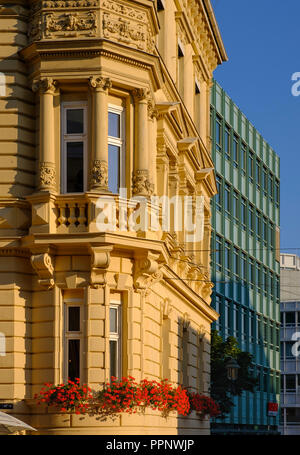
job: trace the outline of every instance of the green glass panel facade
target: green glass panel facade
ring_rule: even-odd
[[[280,271],[279,252],[276,248],[279,224],[279,158],[273,150],[224,91],[215,81],[211,93],[211,128],[212,156],[215,166],[217,186],[219,194],[212,199],[212,280],[215,284],[212,297],[212,305],[221,316],[214,326],[224,338],[230,335],[237,338],[241,349],[249,352],[254,356],[255,372],[260,377],[260,382],[255,393],[244,392],[242,396],[235,398],[235,404],[230,415],[222,422],[217,420],[212,426],[212,431],[268,432],[276,431],[279,424],[279,415],[275,417],[268,416],[267,405],[270,401],[279,403],[280,393],[280,327],[279,276]]]

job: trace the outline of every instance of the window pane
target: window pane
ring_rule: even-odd
[[[287,312],[285,313],[286,319],[286,324],[295,324],[295,312]]]
[[[289,391],[295,391],[296,389],[296,380],[295,382],[296,376],[294,375],[286,375],[286,390]]]
[[[228,126],[226,124],[225,129],[225,158],[230,159],[231,151],[231,146],[230,148],[231,142],[230,130]]]
[[[294,357],[292,351],[292,347],[293,349],[294,342],[287,341],[289,342],[285,342],[286,354],[286,358],[292,358]]]
[[[69,324],[68,331],[80,331],[80,307],[73,307],[69,306],[68,309],[68,314],[69,312],[68,322]]]
[[[117,320],[118,312],[117,308],[110,308],[110,332],[113,333],[117,333],[118,331],[118,322]]]
[[[219,270],[219,272],[222,268],[222,239],[217,234],[216,239],[216,260],[217,270]]]
[[[67,192],[83,192],[83,142],[68,142],[67,145]]]
[[[118,193],[119,191],[120,173],[120,147],[113,145],[109,144],[108,155],[108,182],[109,190],[114,193]]]
[[[83,123],[84,119],[83,114],[83,109],[67,109],[67,134],[82,134],[83,132]]]
[[[120,138],[120,115],[115,113],[109,112],[108,123],[108,135],[112,137],[115,137]]]
[[[221,119],[217,114],[216,119],[215,127],[216,131],[216,149],[219,151],[221,151],[222,143],[222,121]]]
[[[114,376],[116,377],[118,376],[117,367],[117,341],[113,340],[110,340],[110,376]]]
[[[253,168],[254,158],[252,153],[250,152],[249,151],[249,156],[248,167],[249,177],[252,178],[253,178]]]
[[[239,149],[238,148],[238,137],[234,135],[233,150],[233,156],[235,168],[237,166],[238,160]]]
[[[230,253],[230,244],[226,242],[225,243],[225,267],[228,271],[230,268],[230,258],[231,260]]]
[[[216,180],[217,184],[218,194],[216,196],[216,200],[217,208],[220,209],[221,209],[222,205],[222,199],[223,201],[222,194],[222,179],[218,176],[216,176]]]
[[[225,184],[225,210],[229,212],[231,208],[231,206],[230,201],[231,203],[230,196],[230,186],[227,184]]]
[[[68,378],[72,380],[73,380],[80,377],[80,340],[75,340],[73,339],[68,341]]]

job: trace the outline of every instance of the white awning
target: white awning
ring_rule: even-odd
[[[38,431],[24,422],[12,416],[11,415],[0,411],[0,434],[2,433],[3,434],[12,433],[16,431],[27,430],[36,431]]]

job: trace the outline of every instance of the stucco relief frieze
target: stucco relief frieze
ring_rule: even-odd
[[[136,9],[115,1],[108,0],[104,0],[102,3],[102,7],[117,14],[128,17],[128,18],[135,19],[144,23],[147,21],[147,16],[145,12]]]
[[[148,50],[148,37],[147,26],[143,24],[136,23],[125,18],[107,13],[104,13],[103,18],[103,35],[105,38],[115,40],[121,43],[128,45],[132,45],[137,48],[143,50]]]
[[[61,36],[65,37],[77,35],[83,35],[94,36],[96,35],[97,25],[96,13],[93,11],[79,13],[77,12],[59,14],[51,13],[47,13],[44,17],[44,38],[52,38]]]
[[[126,5],[121,2],[104,0],[100,4],[98,0],[46,0],[44,1],[35,3],[32,7],[30,13],[31,20],[29,24],[28,33],[29,42],[44,39],[70,37],[74,38],[83,36],[90,37],[102,37],[148,52],[153,52],[155,45],[153,38],[148,16],[146,11]]]
[[[95,10],[87,11],[76,11],[72,12],[66,11],[57,12],[47,11],[40,11],[33,16],[29,24],[27,33],[29,41],[30,42],[43,39],[50,39],[55,38],[84,36],[93,37],[97,35],[98,31],[97,16]]]
[[[149,24],[149,19],[146,12],[140,9],[129,6],[121,2],[105,0],[101,3],[101,7],[103,10],[102,29],[103,36],[108,39],[116,41],[147,52],[153,52],[155,45]]]

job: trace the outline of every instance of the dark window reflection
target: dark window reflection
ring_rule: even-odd
[[[110,376],[114,376],[117,377],[117,341],[113,340],[110,340]]]
[[[80,307],[71,307],[71,305],[68,309],[69,313],[69,324],[68,331],[80,331]]]
[[[82,134],[83,132],[83,120],[84,122],[83,115],[83,109],[68,109],[67,112],[67,134]]]
[[[83,192],[83,142],[68,142],[67,145],[67,192],[73,193],[74,192]]]
[[[80,377],[80,340],[73,339],[68,341],[69,346],[68,347],[68,375],[69,379],[73,380]]]

